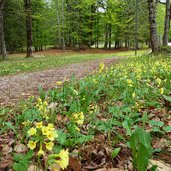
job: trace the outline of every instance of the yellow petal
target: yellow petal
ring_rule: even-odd
[[[43,124],[42,122],[37,122],[36,124],[36,128],[42,128]]]
[[[32,141],[29,141],[27,145],[31,150],[35,149],[36,147],[36,142]]]
[[[36,128],[30,128],[27,132],[29,136],[31,136],[35,134],[36,134],[37,131]]]
[[[48,135],[49,133],[49,128],[44,126],[43,125],[42,130],[43,135]]]
[[[53,142],[44,143],[46,144],[46,149],[51,151],[53,149],[54,143]]]

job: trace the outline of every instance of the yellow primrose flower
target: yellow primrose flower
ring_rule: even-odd
[[[59,86],[60,86],[64,83],[62,81],[58,81],[55,83]]]
[[[27,132],[29,136],[31,136],[35,134],[36,134],[37,131],[36,128],[30,128]]]
[[[94,78],[93,81],[96,85],[97,81],[96,78],[95,80]]]
[[[47,101],[44,101],[43,103],[43,107],[44,105],[45,107],[49,105],[48,104]]]
[[[34,96],[32,95],[28,98],[34,99]]]
[[[43,135],[48,135],[49,133],[49,128],[44,126],[43,125],[42,130]]]
[[[36,128],[42,128],[43,124],[42,122],[37,122],[36,124]]]
[[[105,66],[103,62],[99,64],[100,69],[104,69]]]
[[[59,156],[60,160],[56,160],[56,163],[59,164],[59,165],[63,170],[66,169],[69,164],[69,155],[68,150],[61,150],[59,154],[58,153],[58,158]]]
[[[135,92],[132,94],[132,98],[135,98],[136,95]]]
[[[132,84],[133,83],[131,79],[127,79],[127,83],[130,84]]]
[[[30,148],[32,150],[36,148],[36,142],[32,141],[29,141],[27,145],[29,149]]]
[[[50,131],[53,130],[54,130],[54,125],[50,123],[49,122],[48,126],[47,126]]]
[[[98,108],[97,105],[91,105],[89,106],[90,114],[93,114],[91,113],[96,112]]]
[[[85,96],[83,96],[82,100],[84,101],[85,100]]]
[[[136,77],[138,81],[139,80],[141,79],[141,75],[137,75]]]
[[[77,96],[78,95],[78,91],[76,89],[75,91],[74,89],[73,94]]]
[[[56,140],[54,139],[58,137],[58,133],[57,135],[56,131],[51,131],[47,134],[47,138],[52,141]]]
[[[110,72],[109,71],[109,68],[106,67],[106,73]]]
[[[105,66],[104,63],[100,63],[99,66],[99,72],[100,74],[103,70]]]
[[[41,104],[41,106],[39,106],[39,110],[42,111],[44,110],[44,108]]]
[[[44,143],[46,144],[46,149],[51,151],[53,149],[54,143],[53,142]]]
[[[160,85],[162,81],[160,78],[157,78],[156,81],[156,83]]]
[[[47,113],[47,109],[45,108],[44,107],[42,111],[45,115]]]
[[[78,124],[82,125],[84,121],[84,116],[83,112],[78,112],[80,113],[74,113],[72,117],[73,117],[74,122],[76,122]]]
[[[159,92],[160,90],[160,94],[163,94],[164,92],[164,88],[160,88]]]
[[[42,99],[40,98],[38,98],[37,101],[38,103],[42,103]]]
[[[29,121],[25,121],[21,123],[25,126],[27,126],[31,124],[31,122]]]

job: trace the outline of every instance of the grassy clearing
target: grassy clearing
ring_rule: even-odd
[[[7,131],[15,142],[6,144],[7,147],[2,149],[3,153],[7,149],[11,149],[9,154],[13,159],[12,167],[14,171],[21,167],[27,169],[30,164],[34,164],[37,168],[54,170],[58,168],[65,169],[68,165],[69,157],[72,158],[69,153],[74,154],[76,160],[80,160],[81,164],[77,163],[79,167],[93,166],[91,160],[99,156],[94,150],[104,152],[103,144],[109,153],[102,156],[110,166],[117,167],[118,160],[125,160],[121,163],[126,163],[131,153],[133,161],[134,170],[142,171],[146,171],[150,158],[164,154],[166,162],[168,154],[168,162],[170,161],[171,133],[170,113],[171,107],[171,88],[170,84],[171,80],[171,57],[159,56],[144,56],[134,58],[124,59],[119,65],[106,68],[103,63],[100,64],[99,71],[95,74],[75,82],[74,77],[70,81],[58,82],[55,88],[45,92],[39,88],[40,98],[31,97],[27,100],[20,103],[14,108],[7,108],[1,109],[1,128],[0,132],[6,139]],[[15,149],[16,144],[29,148],[23,152]],[[124,170],[128,170],[124,164],[119,166]],[[5,160],[6,156],[2,156],[1,162]],[[97,136],[105,137],[99,140]],[[102,164],[97,161],[97,165]]]
[[[71,54],[65,54],[65,53],[61,55],[46,55],[43,57],[39,56],[41,57],[30,58],[28,59],[23,56],[24,57],[10,56],[9,55],[9,59],[6,61],[1,61],[0,64],[0,76],[17,74],[20,73],[36,71],[43,70],[47,69],[66,65],[74,63],[79,63],[85,61],[93,60],[97,59],[110,58],[116,56],[121,56],[119,57],[126,56],[130,56],[134,55],[134,52],[132,51],[127,51],[129,52],[110,53],[112,54],[105,53],[107,54],[77,54],[79,53]],[[148,50],[142,50],[138,51],[138,54],[141,55],[148,52]]]

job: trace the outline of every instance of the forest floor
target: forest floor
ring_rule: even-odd
[[[71,50],[66,50],[64,51],[60,49],[47,49],[42,51],[34,52],[34,55],[54,55],[65,54],[63,53],[68,54],[66,53],[71,54],[75,53],[84,54],[98,54],[96,53],[100,54],[113,53],[128,52],[130,50],[127,48],[111,49],[112,50],[98,49],[93,48],[91,49],[81,50],[77,51]],[[15,56],[23,56],[23,53],[18,53],[20,54],[12,54]],[[133,51],[132,51],[133,53],[135,52]]]
[[[19,74],[17,75],[0,77],[0,106],[4,106],[6,104],[14,104],[18,101],[24,99],[25,99],[32,95],[36,95],[38,92],[38,86],[41,85],[45,91],[46,90],[47,90],[54,87],[55,86],[57,81],[61,81],[65,79],[69,79],[73,74],[78,79],[92,73],[94,71],[98,69],[99,65],[99,63],[103,62],[106,66],[108,66],[115,63],[119,61],[119,57],[112,57],[114,58],[96,60],[85,62],[74,64],[68,65],[61,67],[57,67],[57,68],[34,72],[28,73]]]
[[[24,53],[16,54],[10,54],[5,62],[0,60],[0,76],[13,75],[24,73],[28,73],[38,71],[43,71],[48,69],[52,69],[72,64],[81,63],[81,62],[97,60],[102,59],[107,59],[111,58],[115,56],[120,57],[130,56],[134,56],[135,52],[132,50],[121,49],[119,50],[106,50],[108,51],[101,49],[92,49],[81,51],[74,51],[68,50],[64,51],[55,49],[49,49],[51,50],[47,50],[39,52],[34,52],[33,54],[33,58],[26,58]],[[138,50],[138,55],[141,55],[149,53],[149,49],[144,49],[142,50]]]
[[[140,168],[148,164],[146,160],[151,157],[149,164],[148,171],[157,165],[158,167],[156,171],[171,171],[171,101],[170,84],[171,58],[167,57],[157,56],[130,57],[116,55],[112,57],[103,59],[103,58],[84,61],[83,60],[45,70],[0,77],[0,164],[0,170],[4,171],[13,168],[14,171],[31,171],[36,170],[43,171],[45,167],[52,171],[53,169],[48,162],[50,160],[49,156],[56,154],[65,149],[69,149],[69,165],[66,171],[132,171],[136,169],[146,171]],[[46,143],[49,141],[35,124],[43,122],[42,130],[50,124],[54,126],[58,136],[54,142],[54,147],[49,150]],[[80,122],[72,117],[76,114],[84,114],[85,116]],[[29,130],[36,127],[37,133],[33,136],[28,134]],[[36,140],[36,146],[31,149],[28,143]],[[39,152],[42,147],[45,152],[44,156],[39,156]],[[40,84],[45,91],[40,93],[37,91]],[[134,138],[137,145],[133,146]],[[59,85],[59,80],[64,82]],[[53,158],[58,162],[58,157]],[[135,163],[139,159],[141,163]],[[22,99],[21,103],[15,104]],[[73,74],[77,79],[72,78]],[[134,151],[137,153],[134,157]],[[72,79],[69,81],[62,80]],[[108,69],[104,68],[108,65]]]

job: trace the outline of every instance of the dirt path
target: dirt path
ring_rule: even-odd
[[[65,78],[70,78],[73,73],[77,77],[75,78],[80,78],[92,73],[93,70],[97,70],[98,68],[99,63],[103,61],[104,62],[106,66],[110,65],[119,61],[119,58],[115,57],[114,58],[97,60],[75,64],[70,64],[72,65],[65,66],[58,68],[48,70],[22,74],[11,76],[0,77],[0,106],[7,104],[15,103],[21,99],[27,98],[28,96],[32,95],[36,95],[38,91],[37,89],[39,85],[42,85],[45,90],[54,87],[57,81],[61,81]]]

